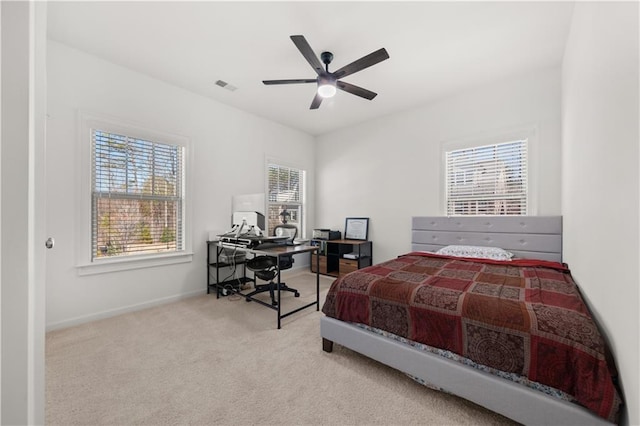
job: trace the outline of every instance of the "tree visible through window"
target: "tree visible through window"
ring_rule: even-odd
[[[268,164],[267,178],[268,180],[268,228],[271,232],[275,226],[281,223],[289,223],[298,226],[298,236],[302,235],[303,231],[303,204],[304,200],[303,196],[305,172],[299,169],[273,164]]]
[[[446,193],[447,215],[527,215],[527,140],[518,140],[499,144],[450,151],[446,153]]]
[[[184,174],[183,147],[144,140],[92,129],[92,259],[143,254],[175,252],[183,250],[183,214],[184,210],[183,189]]]

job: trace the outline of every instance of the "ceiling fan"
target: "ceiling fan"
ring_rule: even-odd
[[[318,109],[323,99],[334,96],[337,89],[371,100],[378,94],[376,93],[340,80],[342,78],[369,67],[389,58],[387,51],[382,48],[351,63],[333,72],[329,72],[328,66],[333,61],[333,54],[330,52],[322,52],[320,58],[325,66],[324,68],[306,40],[303,35],[293,35],[289,37],[318,75],[318,77],[313,79],[262,80],[265,85],[295,84],[308,83],[317,83],[318,89],[316,94],[311,104],[310,109]]]

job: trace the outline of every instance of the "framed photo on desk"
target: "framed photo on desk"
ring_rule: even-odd
[[[368,226],[369,218],[346,218],[344,239],[361,240],[367,241],[368,237]]]

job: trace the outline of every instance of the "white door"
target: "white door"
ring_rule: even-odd
[[[45,257],[45,172],[44,168],[46,99],[46,2],[0,2],[1,77],[0,164],[0,232],[2,244],[0,250],[0,378],[0,424],[44,424],[44,401]]]

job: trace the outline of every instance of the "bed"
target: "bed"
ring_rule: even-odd
[[[336,343],[404,372],[430,387],[457,395],[524,424],[573,425],[617,423],[621,399],[616,384],[615,366],[597,327],[592,321],[566,266],[561,263],[562,243],[562,219],[558,216],[530,216],[526,217],[412,217],[412,251],[393,259],[346,275],[334,281],[327,295],[321,320],[322,349],[329,353]],[[512,261],[459,258],[431,253],[451,245],[500,247],[515,255]],[[556,320],[566,311],[570,315],[562,321]]]

